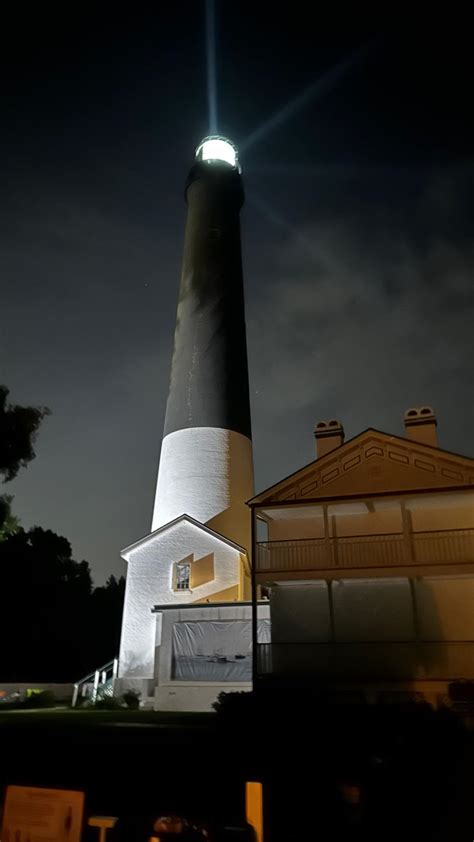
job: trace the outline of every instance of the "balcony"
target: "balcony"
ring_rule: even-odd
[[[257,672],[260,677],[279,676],[313,676],[319,679],[340,679],[349,680],[357,678],[404,680],[455,680],[461,676],[466,679],[474,680],[474,641],[420,641],[416,642],[352,642],[301,643],[295,644],[259,644],[257,648]]]
[[[374,572],[385,568],[410,567],[417,568],[474,563],[474,529],[452,529],[422,532],[363,535],[347,537],[274,541],[256,543],[255,564],[255,573],[272,575],[323,571],[332,575],[336,571],[345,571],[361,569]]]

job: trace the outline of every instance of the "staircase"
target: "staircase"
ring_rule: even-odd
[[[118,671],[118,659],[115,658],[79,680],[74,685],[72,704],[73,708],[77,704],[79,700],[88,700],[94,704],[99,700],[104,698],[113,696],[115,683]]]

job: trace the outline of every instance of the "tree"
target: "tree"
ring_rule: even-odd
[[[118,651],[125,581],[111,576],[105,586],[93,590],[89,566],[86,561],[76,562],[72,557],[71,545],[66,538],[37,526],[25,532],[11,511],[12,496],[0,496],[0,612],[3,631],[3,642],[0,652],[0,681],[71,681],[116,656]],[[50,411],[46,409],[7,404],[9,389],[0,385],[0,475],[5,483],[11,480],[36,456],[33,447],[41,421]]]
[[[91,608],[91,630],[93,630],[93,644],[91,648],[91,669],[110,660],[118,654],[119,649],[125,588],[125,577],[121,577],[117,580],[115,576],[111,575],[104,586],[95,588],[92,594],[90,602]],[[92,658],[98,659],[92,663]]]
[[[0,385],[0,474],[3,474],[5,483],[16,477],[21,467],[26,467],[29,462],[35,458],[34,445],[38,429],[44,417],[50,413],[46,407],[37,407],[14,405],[6,402],[10,391],[7,387]]]
[[[93,589],[90,568],[86,561],[77,562],[73,559],[70,542],[49,530],[35,527],[27,531],[21,529],[0,542],[0,615],[2,619],[3,641],[0,656],[0,681],[74,681],[118,655],[125,583],[123,576],[118,580],[112,575],[104,586]]]
[[[13,498],[11,495],[5,495],[0,497],[0,541],[4,540],[12,535],[16,534],[21,528],[18,518],[11,513],[11,505]]]
[[[70,680],[88,671],[93,657],[89,629],[92,582],[88,563],[84,561],[78,563],[72,559],[71,546],[67,540],[49,530],[35,527],[28,531],[22,530],[0,543],[0,566],[2,581],[0,592],[0,613],[4,630],[1,663],[1,680],[59,681]]]
[[[10,481],[16,477],[21,467],[25,467],[36,456],[33,447],[39,427],[43,418],[50,413],[46,407],[24,407],[7,403],[9,392],[7,387],[0,385],[0,473],[3,477],[4,483]],[[17,519],[11,512],[12,496],[0,496],[0,542],[19,530],[20,526]]]

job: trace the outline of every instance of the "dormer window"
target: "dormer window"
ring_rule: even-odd
[[[195,589],[203,585],[207,585],[215,579],[214,564],[214,552],[195,558],[193,553],[185,557],[173,565],[171,587],[174,592],[191,592]]]
[[[173,589],[176,591],[190,591],[191,564],[188,562],[180,562],[175,564],[174,568],[173,585]]]

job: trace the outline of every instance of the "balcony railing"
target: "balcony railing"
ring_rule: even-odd
[[[321,678],[342,678],[346,679],[366,677],[392,679],[424,679],[451,680],[461,677],[474,680],[474,641],[408,642],[336,643],[260,644],[257,648],[257,675],[262,676],[313,676]]]
[[[411,533],[407,536],[401,533],[366,535],[346,537],[263,542],[256,544],[256,573],[271,573],[312,571],[333,569],[384,568],[388,567],[450,564],[474,562],[474,529],[460,529]]]

